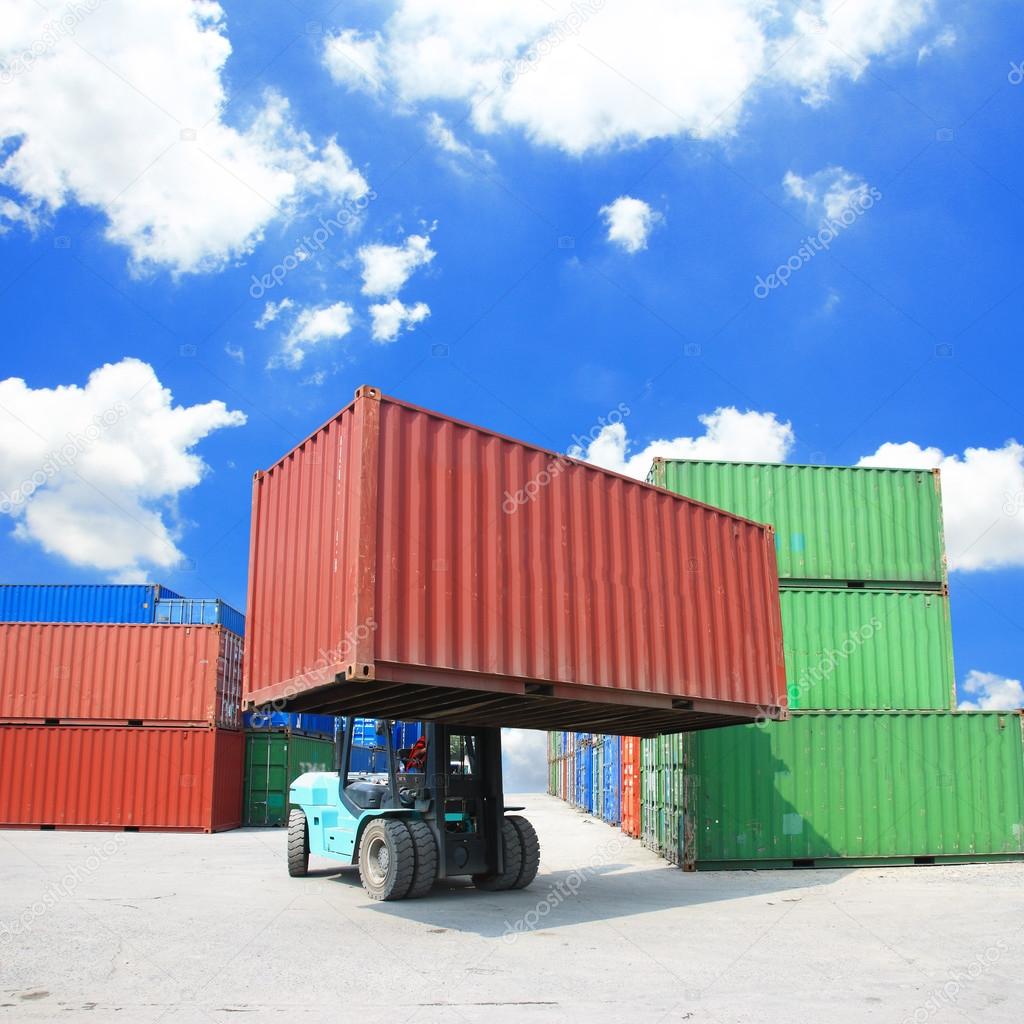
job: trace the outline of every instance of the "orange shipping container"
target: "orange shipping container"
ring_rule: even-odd
[[[639,838],[641,831],[641,741],[639,737],[623,737],[621,753],[621,828],[624,833],[633,837]]]
[[[0,725],[0,828],[130,829],[134,830],[214,832],[241,827],[245,736],[240,732],[196,728]]]
[[[222,728],[240,728],[242,639],[219,626],[130,624],[0,623],[0,722],[51,724],[63,723],[184,724],[215,725]]]
[[[652,735],[735,723],[780,714],[785,682],[773,529],[698,502],[414,406],[363,386],[350,405],[254,481],[245,694],[248,701],[301,711],[447,720],[453,723]]]

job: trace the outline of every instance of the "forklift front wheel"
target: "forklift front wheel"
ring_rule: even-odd
[[[503,860],[504,870],[498,873],[473,875],[472,879],[476,887],[488,891],[501,891],[513,888],[518,880],[522,869],[523,850],[519,831],[507,816],[502,821],[500,836],[503,850]]]
[[[540,845],[536,831],[528,819],[520,815],[509,815],[506,820],[512,822],[519,836],[522,850],[521,867],[520,873],[513,887],[518,889],[527,887],[533,882],[539,869],[540,853]]]
[[[359,846],[358,864],[361,882],[369,897],[376,900],[400,900],[407,896],[412,885],[415,867],[415,855],[413,839],[405,821],[394,818],[372,820],[363,831]]]
[[[292,809],[289,816],[288,833],[288,849],[287,854],[289,875],[293,877],[302,877],[307,876],[310,850],[309,839],[308,822],[303,811],[299,809]]]

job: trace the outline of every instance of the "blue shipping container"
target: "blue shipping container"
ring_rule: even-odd
[[[276,729],[285,728],[306,733],[320,735],[334,739],[338,726],[339,719],[332,716],[301,713],[277,712],[258,712],[245,712],[243,716],[243,729]]]
[[[154,622],[157,602],[166,598],[178,598],[177,594],[158,584],[135,584],[129,585],[95,584],[2,584],[0,588],[0,622],[111,623],[145,624]]]
[[[602,819],[612,825],[619,825],[621,821],[621,736],[604,736],[603,741],[603,806],[601,810]]]
[[[245,635],[245,616],[235,609],[219,599],[195,599],[173,596],[166,598],[161,596],[156,605],[155,622],[163,624],[206,625],[220,625],[241,637]]]
[[[589,734],[578,734],[576,764],[575,797],[573,802],[576,807],[589,813],[592,812],[593,794],[593,747],[591,743]]]

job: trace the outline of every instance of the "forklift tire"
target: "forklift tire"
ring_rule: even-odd
[[[405,899],[413,882],[415,867],[415,853],[413,839],[406,822],[396,818],[379,818],[370,822],[363,831],[359,846],[358,862],[360,878],[364,889],[370,898],[385,901]]]
[[[512,888],[519,889],[525,888],[531,884],[537,875],[540,859],[540,845],[536,831],[530,822],[524,817],[520,815],[509,815],[506,820],[512,822],[519,835],[522,852],[522,863],[520,873]]]
[[[514,888],[522,869],[522,846],[519,831],[507,816],[502,822],[501,834],[504,870],[499,873],[485,875],[481,874],[473,875],[472,879],[476,887],[488,891],[502,891]]]
[[[308,822],[303,811],[299,809],[292,809],[289,816],[287,846],[288,873],[292,877],[302,877],[307,876],[310,850],[309,839]]]
[[[438,865],[438,850],[434,835],[429,826],[422,820],[407,820],[406,823],[413,841],[415,858],[414,878],[406,898],[419,898],[425,896],[431,889],[437,877]]]

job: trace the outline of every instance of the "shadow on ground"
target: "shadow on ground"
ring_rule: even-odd
[[[767,903],[799,901],[801,889],[818,889],[833,884],[849,872],[841,870],[685,873],[670,865],[639,869],[633,865],[614,863],[599,866],[540,873],[529,889],[495,893],[478,890],[467,877],[439,881],[424,899],[367,904],[372,912],[449,930],[474,933],[482,937],[509,937],[525,931],[553,931],[595,921],[605,921],[651,912],[761,896]],[[360,889],[359,875],[355,867],[316,867],[308,875],[325,879],[325,883]]]

